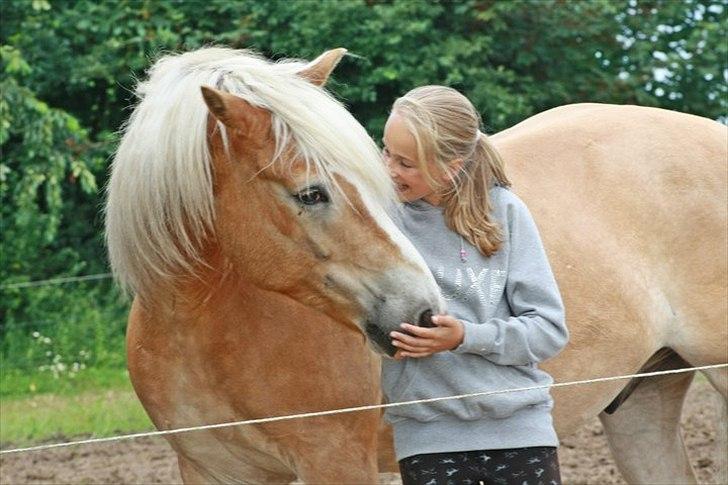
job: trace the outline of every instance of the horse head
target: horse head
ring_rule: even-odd
[[[121,283],[135,292],[142,301],[166,283],[196,282],[196,295],[201,301],[236,279],[259,290],[285,296],[366,334],[375,351],[392,356],[395,351],[387,334],[402,322],[427,323],[430,315],[443,309],[437,286],[422,259],[389,218],[387,212],[397,198],[376,145],[349,112],[322,88],[330,74],[345,52],[344,48],[328,51],[310,63],[290,62],[272,63],[245,51],[211,48],[162,59],[151,69],[149,79],[138,88],[144,96],[131,118],[114,162],[107,209],[107,238],[112,266]]]

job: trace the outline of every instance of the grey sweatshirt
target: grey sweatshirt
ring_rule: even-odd
[[[389,402],[395,402],[551,384],[551,377],[537,367],[537,363],[556,355],[568,341],[562,301],[535,224],[527,208],[517,196],[505,188],[495,187],[490,190],[493,214],[501,226],[503,241],[501,249],[490,257],[483,256],[477,249],[446,226],[442,209],[422,201],[405,204],[392,214],[394,221],[420,252],[437,281],[442,295],[448,304],[448,313],[464,323],[464,342],[455,349],[423,358],[406,358],[400,361],[384,359],[382,366],[382,387]],[[551,412],[553,402],[547,388],[470,398],[388,408],[385,417],[394,427],[397,460],[416,454],[540,446],[558,446],[558,440],[552,425]],[[465,262],[460,257],[461,246],[466,251]]]

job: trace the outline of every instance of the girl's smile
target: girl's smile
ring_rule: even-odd
[[[410,202],[421,199],[433,205],[439,205],[441,199],[429,184],[425,176],[419,167],[416,141],[404,120],[397,112],[392,112],[385,126],[383,156],[386,162],[400,198],[403,202]]]

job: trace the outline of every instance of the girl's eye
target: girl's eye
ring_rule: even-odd
[[[321,203],[325,203],[329,202],[329,198],[326,190],[321,187],[314,186],[303,190],[295,195],[299,202],[305,205],[315,205]]]
[[[414,166],[401,157],[399,156],[393,156],[390,152],[386,146],[382,148],[382,156],[388,160],[392,160],[400,166],[408,169]]]

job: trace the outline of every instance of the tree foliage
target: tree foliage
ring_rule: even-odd
[[[133,86],[158,55],[215,44],[254,49],[269,57],[313,58],[329,47],[346,47],[351,54],[341,63],[330,86],[375,137],[379,136],[393,99],[417,85],[448,84],[464,92],[481,111],[488,132],[501,130],[550,107],[577,102],[600,102],[657,106],[725,120],[727,106],[726,0],[532,0],[510,1],[480,0],[440,1],[387,0],[209,1],[153,0],[3,0],[0,26],[1,60],[0,189],[2,221],[0,279],[2,283],[106,271],[100,214],[107,169],[120,129],[134,102]],[[124,305],[109,295],[109,286],[89,284],[53,290],[0,290],[3,349],[8,353],[7,332],[28,322],[74,318],[81,322],[123,318]],[[122,324],[114,323],[114,334],[120,339]]]

